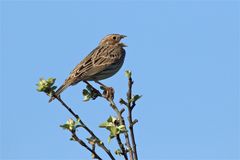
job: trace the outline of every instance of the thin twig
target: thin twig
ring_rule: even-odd
[[[121,141],[119,133],[116,137],[118,144],[122,152],[123,157],[124,155],[125,160],[128,160],[128,157],[124,146]]]
[[[135,102],[131,103],[132,93],[132,89],[133,81],[131,77],[129,77],[128,80],[128,90],[127,97],[128,101],[127,105],[128,111],[128,116],[129,126],[131,141],[133,146],[133,150],[134,160],[138,160],[137,151],[135,139],[133,127],[133,125],[138,121],[136,120],[135,119],[133,123],[132,115],[132,111],[135,105]]]
[[[110,105],[115,112],[116,112],[118,117],[120,121],[120,124],[125,126],[126,127],[124,118],[122,116],[123,111],[121,110],[120,112],[113,100],[109,100],[107,99],[110,103]],[[128,133],[129,132],[124,132],[125,140],[126,140],[126,144],[128,148],[130,157],[130,160],[133,160],[133,156],[132,149],[129,138]]]
[[[98,140],[98,143],[97,143],[99,147],[101,147],[108,155],[111,159],[111,160],[115,160],[115,159],[109,149],[108,150],[102,141],[100,141],[100,139],[86,126],[76,113],[73,111],[72,110],[59,96],[55,96],[54,94],[54,97],[69,111],[78,121],[79,119],[79,122],[82,126],[91,136],[97,140]]]
[[[78,137],[74,131],[71,131],[72,135],[72,138],[85,148],[89,151],[94,155],[96,159],[101,160],[103,159],[101,158],[100,157],[97,153],[96,153],[94,149],[92,149],[89,147],[88,146],[86,143],[79,138]]]
[[[78,121],[79,117],[67,104],[66,106],[66,103],[59,97],[61,96],[53,96],[68,110]]]
[[[95,151],[95,144],[92,144],[92,150]],[[92,154],[92,157],[93,159],[97,157],[96,156],[95,154]]]
[[[99,139],[86,125],[80,120],[79,122],[85,130],[87,130],[89,134],[93,137],[98,140],[97,142],[98,146],[102,148],[109,156],[112,160],[116,160],[115,159],[111,153],[109,149],[106,148],[103,142],[99,140]]]

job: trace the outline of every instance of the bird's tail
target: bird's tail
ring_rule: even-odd
[[[54,96],[51,97],[49,101],[49,103],[55,99],[56,96],[57,97],[70,85],[66,83],[67,84],[64,84],[61,86],[59,88],[55,93],[55,98]]]

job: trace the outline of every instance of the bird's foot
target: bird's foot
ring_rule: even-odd
[[[103,95],[103,97],[107,99],[108,100],[113,100],[114,98],[114,94],[115,92],[113,88],[111,87],[102,86],[104,90]]]
[[[102,83],[96,80],[94,81],[99,84],[101,87],[99,87],[103,90],[104,90],[102,95],[104,95],[102,96],[108,100],[113,100],[114,98],[114,94],[115,92],[113,88],[112,87],[108,87]]]

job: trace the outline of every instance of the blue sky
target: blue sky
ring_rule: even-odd
[[[134,115],[139,121],[135,128],[139,158],[145,160],[236,160],[240,160],[239,105],[239,35],[240,7],[238,1],[218,0],[178,1],[81,1],[73,0],[29,1],[31,0],[22,1],[2,0],[1,5],[1,75],[0,134],[0,159],[40,159],[44,160],[53,159],[89,159],[89,153],[76,143],[69,141],[70,134],[58,127],[72,116],[56,101],[48,105],[48,98],[43,94],[36,92],[36,83],[40,77],[56,77],[58,86],[63,82],[75,65],[91,51],[95,48],[101,38],[110,33],[120,33],[129,36],[123,41],[130,46],[126,48],[126,60],[121,70],[113,77],[103,81],[107,85],[115,87],[116,93],[116,101],[125,95],[127,88],[127,82],[123,72],[128,69],[133,70],[134,86],[134,92],[144,95],[135,108]],[[106,102],[100,99],[86,103],[82,101],[82,89],[86,86],[82,82],[76,86],[68,88],[61,96],[72,107],[98,136],[107,140],[108,133],[104,130],[96,127],[102,122],[106,120],[109,115],[114,114]],[[116,141],[105,144],[111,148],[116,147]],[[79,134],[84,137],[88,134],[81,130]],[[106,155],[97,149],[104,159],[107,159]]]

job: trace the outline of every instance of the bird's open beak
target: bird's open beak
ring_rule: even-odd
[[[120,35],[121,39],[127,37],[126,35],[121,35],[121,37]]]
[[[128,36],[124,35],[120,35],[121,40],[122,39]],[[123,43],[120,43],[122,47],[127,47],[127,45]]]
[[[128,47],[126,44],[122,43],[120,43],[122,47]]]

